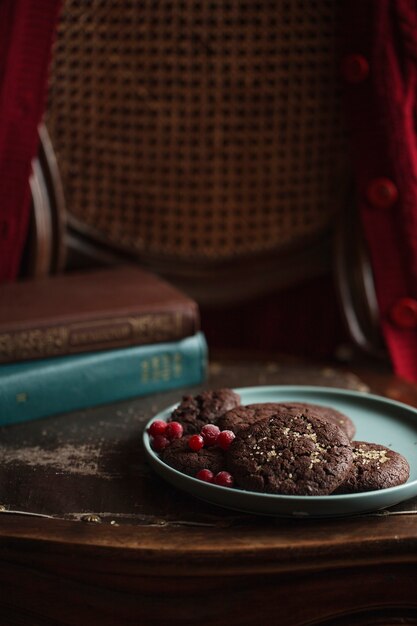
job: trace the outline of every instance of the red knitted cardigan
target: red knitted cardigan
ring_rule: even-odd
[[[343,38],[342,73],[345,79],[347,112],[350,125],[353,163],[360,214],[370,252],[380,313],[381,326],[396,373],[407,379],[417,381],[417,131],[416,127],[417,75],[417,3],[413,0],[346,0],[342,18]]]
[[[28,224],[30,201],[29,179],[32,159],[36,155],[38,146],[38,135],[37,128],[44,110],[48,70],[51,53],[51,48],[60,6],[60,0],[1,0],[0,5],[0,207],[0,282],[9,281],[16,278],[26,237]]]

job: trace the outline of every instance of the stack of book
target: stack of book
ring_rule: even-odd
[[[204,336],[200,331],[199,311],[195,302],[155,275],[135,266],[123,266],[110,269],[57,276],[30,282],[5,284],[0,287],[0,426],[118,401],[143,395],[200,383],[205,377],[207,362],[207,349]]]

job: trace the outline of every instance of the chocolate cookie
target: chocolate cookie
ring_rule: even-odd
[[[245,429],[240,430],[226,454],[227,465],[238,486],[245,489],[261,492],[294,495],[318,495],[331,494],[346,478],[352,466],[352,451],[348,437],[339,427],[315,415],[304,416],[298,408],[289,408],[281,407],[279,413],[262,420]]]
[[[352,442],[353,460],[352,468],[346,479],[335,493],[354,493],[378,490],[403,484],[408,480],[410,468],[406,459],[400,454],[384,446],[377,444],[358,441]]]
[[[225,453],[219,447],[205,447],[197,452],[192,450],[187,443],[191,436],[186,436],[179,439],[173,440],[170,445],[161,452],[160,457],[165,463],[182,472],[191,476],[195,476],[200,469],[209,469],[215,474],[225,469]]]
[[[308,412],[313,411],[329,421],[339,426],[348,435],[349,439],[353,439],[356,431],[356,428],[353,422],[349,417],[338,411],[330,407],[308,403],[290,402],[281,403],[283,406],[301,408]]]
[[[240,404],[240,396],[230,389],[220,389],[216,390],[205,391],[198,395],[194,396],[183,396],[182,401],[174,411],[168,421],[177,421],[181,423],[184,430],[184,434],[192,434],[199,433],[204,425],[210,423],[216,424],[218,420],[224,413]]]
[[[231,430],[236,433],[242,428],[246,428],[250,425],[273,414],[279,407],[290,408],[294,408],[302,410],[304,415],[313,414],[317,415],[337,425],[344,430],[351,440],[356,432],[355,426],[350,418],[336,410],[330,407],[307,403],[289,402],[285,403],[259,403],[237,407],[229,411],[218,421],[218,425],[222,430],[226,429]]]

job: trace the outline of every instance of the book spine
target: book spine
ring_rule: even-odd
[[[204,379],[207,365],[207,347],[203,333],[198,333],[193,336],[174,342],[169,342],[144,346],[0,366],[0,426],[87,408],[172,389],[199,384]]]
[[[178,311],[156,311],[116,318],[106,318],[73,323],[53,324],[46,326],[21,329],[7,332],[0,332],[0,363],[10,363],[18,361],[59,356],[138,345],[143,345],[178,340],[182,338],[194,335],[198,330],[198,313],[196,308],[189,307]]]

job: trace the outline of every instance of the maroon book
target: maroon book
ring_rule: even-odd
[[[200,323],[198,306],[194,301],[156,275],[135,266],[128,265],[109,269],[67,274],[30,281],[5,284],[0,286],[0,362],[3,363],[117,348],[176,340],[193,335],[200,329]]]

